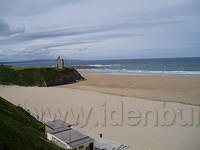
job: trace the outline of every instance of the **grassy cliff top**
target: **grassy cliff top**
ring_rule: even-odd
[[[0,84],[7,85],[12,85],[31,86],[48,86],[64,84],[76,82],[76,80],[80,80],[84,78],[73,68],[69,68],[59,69],[54,68],[36,67],[16,67],[0,65]]]
[[[0,146],[0,150],[59,150],[60,148],[53,144],[48,141],[44,133],[44,125],[38,121],[23,109],[20,107],[14,105],[4,99],[0,97]]]

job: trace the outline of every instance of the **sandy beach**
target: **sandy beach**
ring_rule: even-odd
[[[146,150],[150,149],[155,150],[189,150],[187,149],[196,150],[200,149],[199,139],[200,137],[200,107],[198,106],[200,103],[199,99],[200,95],[200,77],[177,77],[171,76],[167,77],[149,76],[131,76],[109,75],[93,73],[81,73],[88,79],[74,84],[54,87],[30,87],[8,86],[0,86],[0,95],[15,104],[19,105],[36,113],[45,115],[47,117],[53,119],[61,119],[72,123],[79,128],[85,131],[99,135],[101,132],[104,138],[105,137],[127,145],[134,150]]]
[[[112,75],[100,73],[94,73],[96,72],[90,73],[82,72],[81,74],[88,80],[82,81],[74,84],[59,86],[65,88],[71,88],[78,89],[95,91],[104,93],[117,95],[121,96],[134,97],[151,100],[165,101],[172,102],[177,102],[187,104],[200,105],[200,77],[184,76],[139,76],[117,75]]]

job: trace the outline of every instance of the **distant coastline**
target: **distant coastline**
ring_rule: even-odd
[[[68,66],[73,67],[80,70],[80,71],[87,72],[95,72],[111,74],[126,75],[154,75],[187,76],[200,76],[200,59],[199,57],[196,57],[192,58],[159,58],[137,59],[123,59],[101,60],[65,60],[65,65]],[[0,64],[4,64],[14,66],[29,66],[34,67],[32,66],[43,67],[54,67],[54,60],[32,60],[28,61],[8,62],[1,62]]]

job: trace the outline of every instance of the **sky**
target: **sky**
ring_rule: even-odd
[[[119,59],[142,58],[183,57],[200,57],[200,0],[0,0],[0,61],[32,60],[33,59],[52,59],[60,56],[66,59],[84,59],[88,60],[95,59]]]

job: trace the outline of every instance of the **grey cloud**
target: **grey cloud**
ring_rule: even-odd
[[[86,0],[1,0],[0,5],[0,15],[15,15],[28,16],[40,14],[46,13],[55,9],[59,9],[59,8],[67,5],[72,4],[79,2],[88,1]]]
[[[198,0],[191,0],[184,3],[180,4],[178,4],[173,6],[160,9],[162,12],[161,14],[165,15],[169,14],[177,16],[192,15],[200,14],[200,1]]]
[[[45,54],[45,55],[50,53],[51,51],[66,50],[58,47],[65,46],[69,46],[86,44],[90,44],[95,43],[102,42],[102,40],[108,39],[119,38],[139,36],[137,35],[132,34],[118,33],[114,33],[112,34],[107,34],[94,36],[86,38],[83,38],[80,40],[72,42],[66,42],[56,43],[52,43],[46,44],[42,46],[31,46],[22,51],[20,51],[18,55],[25,57],[29,57],[32,56],[33,58],[41,53],[41,54]],[[79,52],[88,50],[90,48],[82,48],[78,50]]]
[[[51,38],[67,36],[83,35],[87,34],[96,33],[101,33],[105,32],[118,30],[132,28],[150,27],[154,27],[160,25],[165,25],[177,23],[182,22],[178,20],[175,21],[173,20],[171,21],[155,21],[137,22],[132,22],[116,23],[104,25],[89,26],[77,28],[71,28],[61,29],[49,31],[37,32],[20,34],[7,39],[0,40],[0,44],[6,44],[13,43],[21,41],[28,41],[46,38]],[[121,35],[117,34],[119,35],[117,36],[123,36]]]
[[[0,20],[0,36],[8,36],[13,34],[22,33],[26,30],[25,29],[24,27],[14,28],[16,29],[11,29],[7,23],[2,20]]]
[[[27,47],[25,50],[21,51],[16,51],[15,56],[16,57],[19,59],[27,58],[36,59],[42,59],[46,58],[46,59],[51,57],[52,53],[53,52],[58,50],[62,50],[61,49],[57,47],[64,46],[69,46],[82,44],[93,43],[99,42],[98,41],[94,41],[94,40],[92,41],[82,41],[70,42],[56,43],[52,44],[52,43],[44,45],[45,46],[37,46]],[[65,51],[67,50],[65,49],[64,49]]]
[[[91,48],[88,47],[84,48],[78,49],[78,52],[84,52],[90,50],[90,49]]]
[[[90,40],[85,41],[81,40],[83,41],[78,40],[80,41],[70,42],[54,43],[44,44],[46,45],[40,46],[32,46],[28,47],[24,50],[19,52],[19,54],[30,54],[39,53],[41,51],[48,51],[55,50],[51,48],[54,48],[64,46],[69,46],[82,44],[95,43],[100,41]]]
[[[123,38],[134,37],[143,35],[141,34],[137,34],[123,33],[113,33],[109,34],[106,34],[89,37],[92,39],[98,40],[113,39],[119,38]]]
[[[173,17],[188,16],[195,16],[200,14],[200,0],[191,0],[178,4],[170,6],[166,6],[166,7],[155,10],[150,11],[142,14],[138,15],[137,19],[156,19],[169,18]]]

